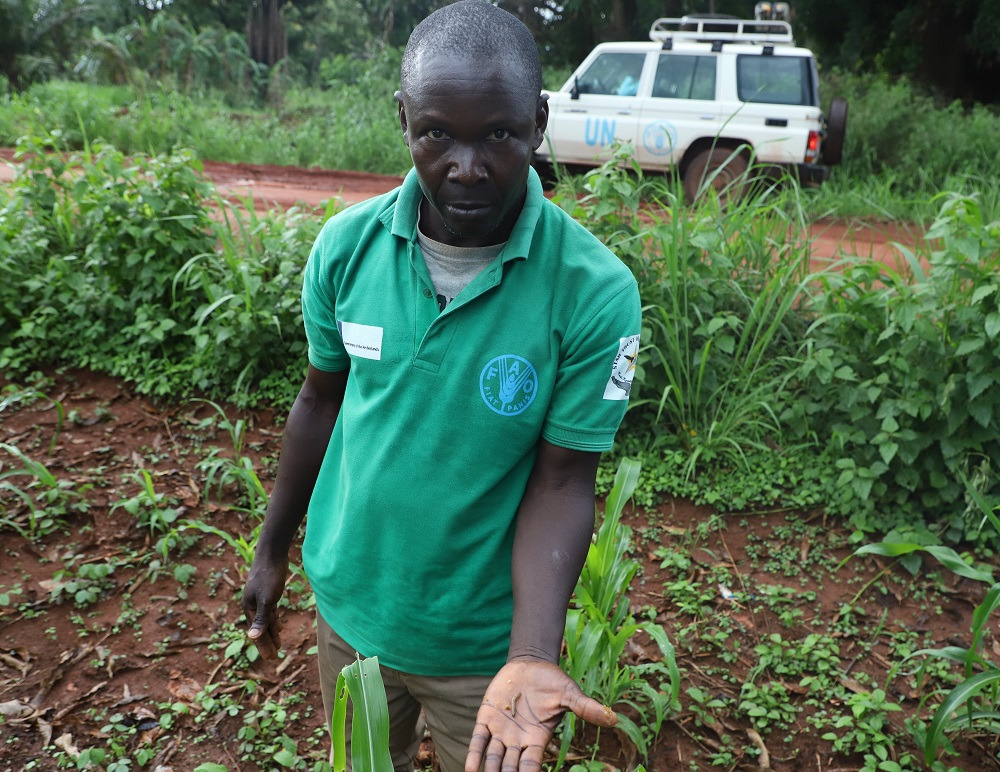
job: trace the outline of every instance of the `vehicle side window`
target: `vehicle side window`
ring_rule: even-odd
[[[662,98],[709,100],[715,100],[716,72],[716,57],[674,54],[661,54],[654,82],[652,96]]]
[[[636,95],[645,57],[643,53],[605,53],[598,56],[578,80],[580,94],[590,94],[632,96]]]
[[[815,90],[812,85],[810,61],[809,57],[785,56],[770,56],[741,54],[737,56],[737,91],[740,101],[747,102],[793,105],[815,106]]]

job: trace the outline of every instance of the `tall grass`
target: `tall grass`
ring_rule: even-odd
[[[795,353],[807,322],[796,307],[809,278],[809,253],[802,210],[785,206],[773,186],[751,184],[749,196],[724,208],[710,195],[691,208],[685,206],[680,185],[644,176],[628,157],[626,147],[604,166],[586,175],[580,190],[563,183],[557,198],[631,266],[640,283],[643,306],[642,359],[630,406],[630,429],[647,432],[651,447],[681,447],[687,454],[687,475],[692,476],[701,465],[724,459],[730,465],[744,462],[745,452],[781,438],[780,403],[795,364]],[[641,198],[653,201],[639,213]]]

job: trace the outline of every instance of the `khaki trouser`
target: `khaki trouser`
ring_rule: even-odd
[[[479,707],[492,676],[417,676],[382,666],[380,670],[386,690],[390,726],[389,748],[395,772],[412,772],[423,733],[424,721],[432,737],[442,772],[463,772],[466,758]],[[317,614],[319,672],[326,720],[329,727],[335,700],[337,678],[343,667],[355,661],[357,653],[337,635],[321,616]],[[350,770],[350,733],[351,707],[348,701],[347,769]]]

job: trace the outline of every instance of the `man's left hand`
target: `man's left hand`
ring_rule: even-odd
[[[570,711],[589,723],[604,727],[613,727],[618,718],[610,708],[583,694],[578,685],[557,665],[543,660],[516,660],[506,664],[491,682],[479,711],[465,767],[466,772],[478,772],[482,764],[485,772],[536,772],[541,769],[544,752],[555,729],[565,712]]]

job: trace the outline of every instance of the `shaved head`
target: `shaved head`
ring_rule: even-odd
[[[516,17],[484,0],[461,0],[435,11],[418,24],[410,36],[403,55],[401,66],[401,88],[404,94],[410,93],[422,61],[431,56],[449,55],[489,63],[498,64],[519,75],[518,80],[533,99],[537,98],[542,89],[542,76],[540,59],[532,34]]]

